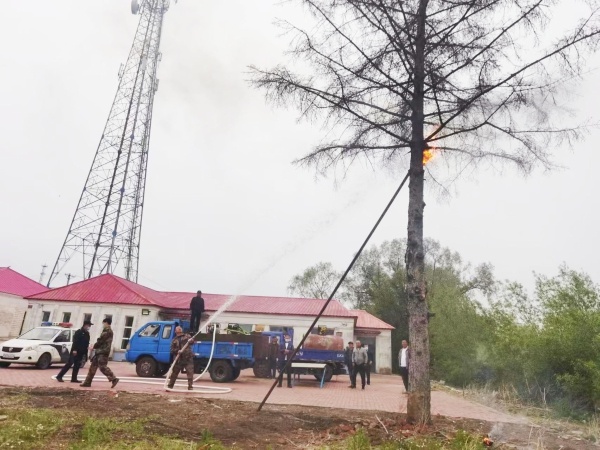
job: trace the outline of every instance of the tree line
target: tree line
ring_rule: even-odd
[[[535,274],[535,289],[531,295],[520,283],[496,280],[491,264],[472,265],[464,261],[459,254],[430,239],[425,239],[425,274],[429,311],[429,333],[431,349],[430,371],[432,378],[459,387],[478,385],[511,392],[525,402],[558,408],[571,413],[592,411],[600,405],[600,287],[587,275],[562,265],[553,277]],[[392,352],[398,354],[401,340],[408,338],[408,317],[405,264],[406,240],[398,239],[375,246],[364,252],[342,288],[338,298],[353,308],[364,309],[395,327],[392,333]],[[291,293],[308,297],[324,298],[328,296],[340,275],[330,263],[322,262],[293,277],[289,287]],[[394,371],[398,369],[397,360],[393,357]]]

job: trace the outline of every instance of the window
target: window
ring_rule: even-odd
[[[91,322],[92,318],[92,314],[84,314],[83,320],[84,322],[87,321]]]
[[[164,330],[163,328],[162,338],[164,339],[168,339],[171,337],[172,325],[165,325]]]
[[[121,345],[121,349],[126,349],[130,339],[132,332],[134,317],[132,316],[126,316],[125,319],[124,329],[123,333],[123,337]]]
[[[139,334],[140,337],[158,337],[160,329],[160,325],[156,324],[150,324],[144,328]]]
[[[50,312],[48,311],[42,311],[42,322],[48,322],[50,319]]]
[[[54,342],[58,343],[61,342],[70,342],[70,331],[68,330],[67,330],[60,332],[60,333],[54,340]]]
[[[63,312],[62,321],[64,323],[69,323],[71,318],[71,313],[69,312],[65,312],[64,314]]]

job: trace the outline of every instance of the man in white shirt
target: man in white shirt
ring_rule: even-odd
[[[409,367],[410,355],[410,350],[408,347],[408,343],[406,340],[402,340],[402,347],[399,353],[398,358],[399,358],[400,374],[402,378],[404,384],[405,390],[404,394],[407,394],[409,389],[408,380]]]

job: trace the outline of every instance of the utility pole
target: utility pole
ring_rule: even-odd
[[[131,0],[131,12],[141,16],[127,61],[118,71],[119,85],[84,187],[65,239],[48,281],[48,288],[60,272],[77,271],[83,266],[82,280],[106,273],[118,272],[128,280],[137,282],[141,231],[154,96],[158,88],[157,67],[162,55],[159,51],[164,17],[171,0]],[[81,255],[83,260],[71,261],[74,255]]]
[[[65,275],[67,279],[67,285],[71,284],[70,283],[70,279],[75,277],[76,276],[70,273],[66,273]]]

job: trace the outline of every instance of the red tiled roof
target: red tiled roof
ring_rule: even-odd
[[[24,297],[41,292],[48,289],[47,287],[15,271],[9,267],[0,267],[0,292],[16,295]]]
[[[190,300],[196,293],[176,292],[159,292],[110,274],[105,274],[66,286],[54,289],[35,295],[29,296],[28,299],[37,300],[71,301],[78,302],[126,304],[153,306],[173,310],[189,310]],[[278,297],[239,296],[235,303],[227,307],[226,311],[231,312],[316,316],[325,303],[323,299],[313,299]],[[202,293],[205,300],[205,310],[210,311],[216,311],[232,297],[227,295]],[[331,300],[323,316],[346,317],[354,319],[355,315],[336,300]]]
[[[226,308],[227,312],[255,313],[285,315],[316,316],[323,306],[326,300],[321,299],[301,298],[258,296],[247,296],[241,295],[233,304]],[[188,309],[191,298],[195,295],[194,293],[164,292],[162,307],[179,310]],[[202,296],[205,300],[205,310],[210,311],[216,311],[229,300],[232,296],[217,294],[207,294],[203,293]],[[330,302],[323,315],[331,317],[345,317],[354,318],[355,316],[338,301],[334,299]]]
[[[387,329],[391,330],[395,328],[390,325],[376,317],[366,311],[362,310],[350,310],[350,312],[358,317],[356,324],[356,328],[367,329]]]
[[[70,301],[80,302],[101,303],[126,304],[137,305],[158,306],[160,299],[161,293],[110,274],[105,274],[99,276],[37,294],[29,296],[28,299],[39,300]]]

